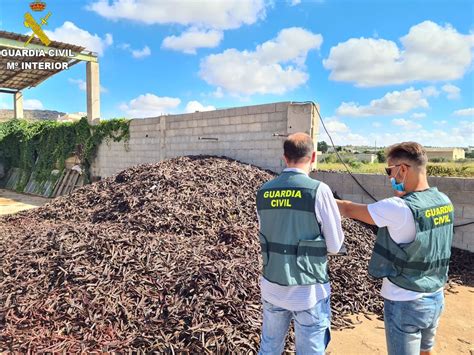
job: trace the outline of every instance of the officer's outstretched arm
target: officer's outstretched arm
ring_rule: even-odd
[[[369,212],[366,204],[362,204],[354,203],[350,201],[346,200],[336,200],[341,215],[354,219],[356,219],[369,224],[375,225],[375,223]]]

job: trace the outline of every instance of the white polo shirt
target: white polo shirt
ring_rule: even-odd
[[[368,210],[377,227],[387,227],[393,241],[398,244],[409,243],[415,240],[416,232],[415,222],[411,210],[402,198],[396,197],[391,197],[368,205]],[[383,298],[395,301],[408,301],[418,299],[425,295],[429,295],[433,293],[422,293],[404,289],[390,282],[388,278],[384,278],[382,283],[381,294]]]

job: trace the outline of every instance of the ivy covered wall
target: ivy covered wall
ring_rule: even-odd
[[[73,155],[78,157],[85,172],[86,181],[90,180],[90,166],[95,157],[98,147],[103,140],[112,140],[116,142],[122,141],[126,144],[129,138],[129,121],[125,119],[102,120],[98,125],[90,126],[85,117],[76,122],[38,121],[30,121],[13,119],[0,124],[0,162],[3,166],[6,173],[12,168],[17,168],[21,169],[22,174],[16,186],[16,191],[23,191],[31,176],[39,183],[50,178],[52,170],[64,171],[66,159]]]

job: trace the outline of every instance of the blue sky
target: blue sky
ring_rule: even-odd
[[[79,1],[49,0],[46,8],[53,13],[44,29],[52,39],[79,44],[99,53],[102,92],[101,109],[103,117],[148,117],[168,113],[182,113],[281,101],[314,101],[320,104],[322,114],[336,144],[365,144],[382,146],[403,140],[416,140],[425,145],[442,146],[473,146],[474,90],[473,62],[474,54],[474,2],[465,0],[427,1],[379,1],[231,0],[216,1],[200,0],[101,0]],[[85,64],[81,63],[49,79],[37,87],[24,92],[26,107],[51,109],[66,112],[85,111]],[[0,30],[24,33],[28,30],[23,25],[23,15],[29,8],[30,1],[16,0],[0,0]],[[11,96],[0,93],[0,108],[12,108]]]

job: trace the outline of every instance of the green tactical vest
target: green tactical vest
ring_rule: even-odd
[[[372,256],[369,265],[369,273],[376,278],[387,277],[391,282],[400,287],[408,290],[420,292],[433,292],[443,287],[447,280],[453,233],[454,207],[448,197],[434,188],[430,188],[424,191],[409,193],[402,197],[412,212],[416,227],[415,241],[405,244],[396,244],[392,239],[386,227],[379,229]]]
[[[300,285],[307,285],[319,283],[325,283],[329,281],[327,270],[327,250],[325,240],[321,233],[315,213],[315,198],[320,182],[309,177],[304,173],[288,171],[283,173],[278,177],[264,184],[257,193],[257,209],[260,220],[260,240],[263,263],[263,276],[268,280],[283,286]]]

